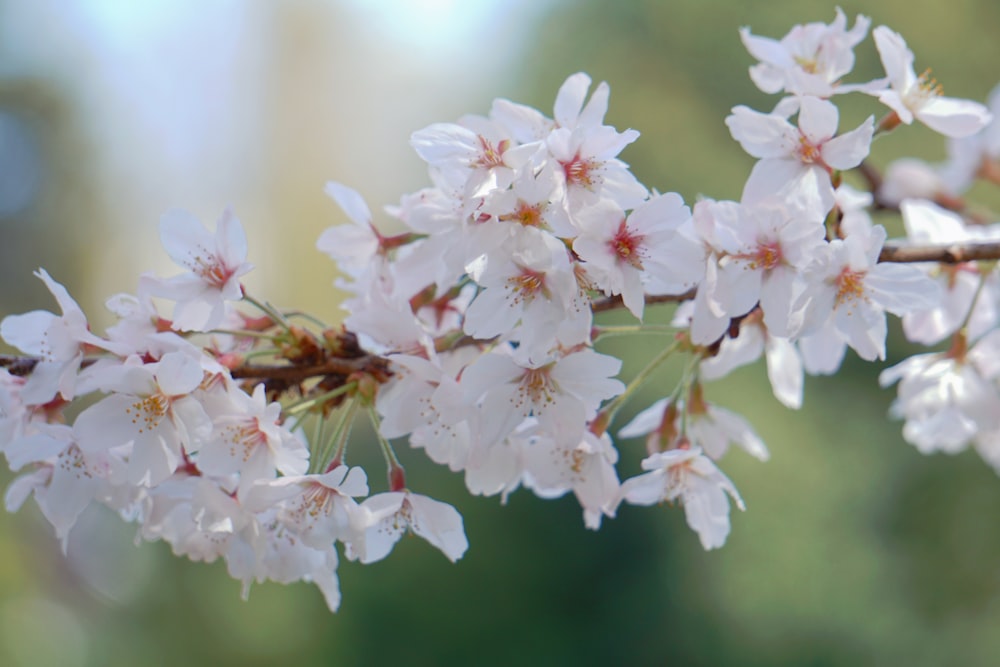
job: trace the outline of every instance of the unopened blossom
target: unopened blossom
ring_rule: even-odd
[[[707,550],[722,547],[730,531],[730,497],[740,510],[745,510],[744,504],[734,485],[698,447],[687,446],[653,454],[642,461],[642,468],[646,472],[623,482],[620,495],[622,501],[635,505],[650,505],[678,500],[683,504],[688,526],[698,534],[703,547]]]
[[[198,219],[186,211],[173,210],[161,217],[160,230],[161,242],[173,261],[188,272],[166,279],[145,274],[140,283],[140,290],[151,295],[176,301],[172,319],[175,329],[183,331],[207,331],[218,326],[225,316],[226,302],[242,300],[243,293],[239,278],[254,267],[246,262],[247,240],[241,224],[230,209],[226,209],[216,224],[214,233],[207,230]]]
[[[842,84],[842,78],[853,69],[855,59],[853,48],[864,39],[870,24],[869,18],[859,14],[853,27],[848,30],[846,16],[838,7],[834,21],[828,25],[818,22],[795,26],[780,41],[751,34],[749,28],[741,28],[740,33],[744,46],[760,63],[750,68],[750,76],[759,89],[767,93],[785,92],[796,95],[810,95],[827,98],[834,94],[857,90],[863,86]]]
[[[985,127],[992,119],[991,113],[981,104],[968,100],[952,98],[943,96],[941,86],[931,77],[929,69],[918,77],[913,67],[914,55],[900,35],[886,26],[879,26],[873,30],[873,37],[891,88],[881,91],[875,91],[880,101],[894,111],[902,123],[910,124],[916,119],[933,130],[949,137],[956,138],[971,135]]]

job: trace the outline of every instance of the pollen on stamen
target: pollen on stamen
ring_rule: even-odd
[[[799,159],[804,163],[811,164],[821,160],[821,153],[820,148],[811,142],[806,136],[800,134],[798,152]]]
[[[580,186],[588,189],[592,189],[601,182],[598,172],[598,164],[594,160],[584,159],[577,153],[570,161],[562,163],[567,184]]]
[[[542,212],[546,204],[542,203],[532,205],[519,199],[513,212],[499,216],[499,221],[510,222],[515,222],[526,227],[541,227],[543,223]]]
[[[779,243],[775,242],[759,243],[756,250],[748,266],[752,269],[772,270],[781,264],[783,260],[782,249]]]
[[[523,267],[521,273],[517,275],[507,279],[507,284],[512,293],[514,303],[519,303],[526,300],[530,301],[538,294],[544,290],[545,284],[545,277],[543,273],[531,270]]]
[[[835,300],[835,305],[839,306],[849,302],[853,303],[857,299],[864,298],[865,290],[864,279],[866,275],[866,271],[853,271],[846,267],[838,275],[835,282],[838,289]]]
[[[928,97],[943,96],[943,87],[932,75],[929,67],[917,78],[917,84],[922,93]]]

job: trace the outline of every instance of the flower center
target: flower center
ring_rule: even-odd
[[[592,189],[601,182],[599,174],[599,164],[595,161],[591,159],[582,159],[578,152],[569,162],[561,163],[563,167],[567,183],[567,185],[575,185],[588,189]]]
[[[619,261],[627,263],[639,270],[643,270],[642,259],[642,250],[641,246],[645,236],[633,234],[627,227],[625,219],[622,219],[616,232],[608,244],[612,252],[618,257]]]
[[[858,299],[864,297],[865,291],[864,280],[866,273],[865,271],[852,271],[848,267],[844,267],[838,275],[835,282],[838,290],[836,296],[835,305],[839,306],[849,302],[853,302]]]

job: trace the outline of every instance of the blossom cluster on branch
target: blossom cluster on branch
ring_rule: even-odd
[[[769,451],[745,419],[706,398],[706,384],[764,356],[775,398],[792,409],[803,404],[803,375],[836,373],[849,347],[865,360],[885,359],[887,313],[898,315],[910,340],[932,346],[950,339],[946,351],[915,356],[882,373],[883,385],[899,383],[893,414],[905,420],[903,436],[923,452],[956,452],[971,445],[1000,470],[1000,277],[1000,229],[960,199],[975,178],[997,178],[1000,130],[985,105],[942,96],[939,84],[913,69],[914,56],[900,36],[883,25],[871,32],[887,76],[849,84],[856,46],[868,36],[869,20],[860,15],[851,27],[839,9],[833,22],[798,25],[780,41],[740,32],[747,49],[759,61],[749,72],[759,89],[782,96],[768,113],[737,105],[725,121],[735,141],[756,160],[738,201],[699,200],[689,207],[677,193],[649,190],[618,157],[640,134],[605,125],[610,87],[575,73],[558,89],[552,115],[499,98],[487,114],[433,125],[413,133],[411,145],[428,165],[431,184],[387,210],[403,233],[383,234],[358,192],[337,182],[326,188],[350,222],[324,231],[316,245],[339,264],[346,316],[339,328],[277,308],[248,294],[239,281],[251,268],[243,228],[230,210],[209,230],[187,212],[170,211],[159,224],[163,246],[184,272],[170,278],[144,274],[136,291],[107,301],[118,322],[98,336],[64,286],[38,270],[61,310],[9,315],[0,324],[2,339],[25,355],[0,358],[0,447],[17,476],[5,495],[9,511],[32,497],[63,544],[85,507],[98,502],[138,525],[142,539],[168,541],[175,553],[206,562],[221,558],[246,591],[254,581],[314,581],[333,610],[339,606],[338,557],[369,563],[385,558],[403,533],[412,531],[457,561],[468,547],[461,516],[453,507],[414,490],[391,441],[400,439],[463,476],[470,493],[506,497],[521,486],[543,498],[575,495],[587,527],[596,529],[624,505],[679,504],[706,550],[723,545],[730,531],[730,504],[745,505],[718,463],[733,445],[764,461]],[[903,161],[879,175],[866,162],[875,137],[916,120],[951,139],[951,159],[943,166]],[[618,378],[622,360],[594,350],[600,337],[660,331],[667,343],[627,384]],[[384,490],[372,493],[366,471],[347,462],[352,425],[362,417],[372,421],[388,474]],[[620,409],[668,358],[685,359],[672,389],[623,427],[614,422]],[[884,116],[841,131],[835,99],[844,94],[868,95],[887,108]],[[886,246],[886,230],[868,215],[875,208],[899,209],[909,241]],[[645,442],[641,471],[621,479],[618,446],[633,438]],[[677,302],[671,326],[641,324],[647,306]],[[594,314],[619,306],[630,311],[638,323],[629,327],[602,326]],[[869,191],[847,185],[844,174],[854,171]]]

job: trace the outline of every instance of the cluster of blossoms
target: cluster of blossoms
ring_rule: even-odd
[[[859,16],[851,29],[840,10],[832,23],[798,26],[779,41],[741,32],[746,49],[759,60],[750,76],[763,91],[783,95],[770,113],[737,106],[725,121],[733,137],[756,161],[739,201],[699,200],[690,209],[678,194],[649,191],[617,156],[639,135],[604,124],[610,88],[578,73],[568,78],[556,96],[552,117],[509,100],[496,100],[488,114],[430,126],[413,134],[412,146],[428,165],[432,186],[404,198],[387,212],[405,231],[385,235],[358,192],[335,182],[326,187],[351,223],[326,230],[317,245],[340,265],[347,314],[339,329],[296,318],[246,294],[239,280],[250,268],[243,228],[228,210],[210,232],[188,213],[170,212],[160,222],[161,242],[185,272],[169,279],[144,274],[135,293],[107,301],[118,322],[99,337],[64,287],[39,270],[62,311],[7,316],[0,325],[2,339],[28,356],[4,358],[0,374],[0,448],[18,476],[5,496],[12,511],[31,495],[63,543],[85,507],[99,502],[138,524],[142,539],[167,541],[178,555],[209,562],[221,557],[246,590],[253,581],[314,581],[333,610],[339,605],[338,554],[367,564],[385,557],[402,534],[412,530],[456,561],[468,547],[461,517],[453,507],[411,490],[391,440],[400,438],[463,476],[470,493],[506,497],[521,486],[544,498],[575,495],[590,529],[628,504],[679,503],[706,550],[723,545],[730,530],[730,505],[744,502],[717,463],[734,444],[762,461],[769,451],[743,418],[705,399],[705,384],[764,356],[775,397],[791,409],[802,405],[803,374],[833,374],[850,348],[865,360],[885,359],[886,312],[899,316],[910,339],[932,345],[953,337],[948,351],[914,357],[882,373],[883,384],[900,383],[895,412],[906,420],[904,436],[922,451],[957,451],[971,444],[1000,469],[1000,285],[994,267],[961,254],[968,244],[1000,240],[1000,227],[985,225],[965,211],[956,182],[939,174],[964,170],[965,177],[1000,172],[998,130],[984,105],[942,97],[938,84],[913,72],[913,56],[900,36],[884,26],[872,31],[887,76],[872,82],[844,83],[870,22]],[[622,362],[593,348],[611,329],[595,322],[595,313],[622,306],[641,322],[647,304],[678,303],[664,350],[626,384],[617,378]],[[954,140],[953,167],[895,169],[880,183],[865,162],[875,136],[916,120]],[[370,494],[365,470],[346,463],[351,426],[363,414],[372,421],[387,468],[387,490]],[[664,361],[678,355],[688,360],[673,389],[622,428],[612,428],[617,412]],[[897,206],[913,243],[948,245],[920,266],[901,264],[869,210]],[[838,94],[870,95],[889,108],[885,116],[839,132]],[[633,437],[645,440],[642,472],[621,480],[617,445]],[[842,182],[852,169],[867,176],[868,193]]]

